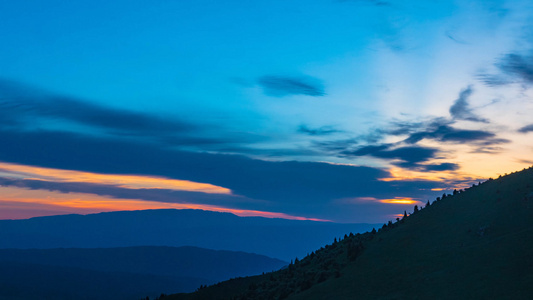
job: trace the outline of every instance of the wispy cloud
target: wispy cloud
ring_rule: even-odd
[[[262,87],[265,94],[270,96],[279,97],[294,95],[303,95],[317,97],[325,95],[324,87],[321,81],[315,78],[307,76],[297,76],[293,77],[289,76],[281,76],[269,75],[258,78],[257,82]]]
[[[498,73],[482,73],[477,77],[484,83],[489,86],[498,86],[516,83],[518,83],[529,86],[529,85],[533,84],[533,54],[509,53],[499,58],[495,65],[497,69]]]
[[[26,125],[30,122],[33,126],[44,120],[48,122],[55,120],[67,121],[120,133],[141,134],[147,134],[191,131],[196,128],[192,124],[174,119],[159,117],[132,111],[115,109],[72,98],[41,91],[21,84],[6,80],[0,80],[0,114],[3,119],[11,120],[13,124]]]
[[[331,126],[324,126],[317,128],[309,128],[308,126],[304,125],[299,125],[297,132],[307,134],[313,136],[323,136],[341,132],[342,131],[338,130]]]
[[[204,150],[219,149],[231,147],[238,148],[245,144],[249,145],[266,138],[258,134],[243,132],[224,132],[223,125],[215,126],[209,126],[202,122],[186,120],[179,117],[167,115],[113,108],[77,98],[37,89],[33,87],[8,80],[0,79],[0,128],[9,131],[22,131],[53,130],[60,128],[65,131],[102,136],[111,136],[118,139],[131,139],[140,142],[147,142],[156,143],[162,146],[181,147],[189,149],[200,149]]]
[[[472,85],[468,87],[460,92],[458,99],[456,99],[454,103],[450,108],[450,113],[453,119],[458,120],[466,120],[470,121],[488,123],[488,120],[480,117],[475,114],[470,106],[469,107],[468,98],[472,95],[473,91]]]
[[[418,167],[420,162],[424,162],[436,157],[439,149],[419,146],[412,146],[393,148],[391,144],[383,144],[381,145],[375,145],[365,146],[353,151],[346,151],[342,154],[349,156],[363,156],[365,155],[383,159],[396,160],[393,164],[406,168],[411,168]]]

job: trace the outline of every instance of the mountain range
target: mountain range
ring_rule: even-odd
[[[111,212],[85,215],[65,215],[42,217],[20,220],[0,220],[0,249],[11,248],[26,249],[37,248],[41,249],[54,248],[99,248],[145,246],[168,246],[172,247],[191,246],[217,250],[240,251],[259,254],[288,261],[297,257],[302,257],[314,249],[328,242],[334,237],[343,235],[347,232],[365,232],[378,225],[365,223],[345,224],[326,222],[293,220],[257,217],[240,217],[233,214],[198,210],[185,210],[163,209],[153,210]]]
[[[261,274],[262,272],[277,270],[286,265],[286,262],[260,255],[231,251],[211,250],[194,247],[163,247],[146,246],[138,247],[91,249],[62,248],[58,249],[0,249],[0,288],[0,299],[137,299],[147,296],[155,297],[163,293],[190,292],[202,285],[207,285],[231,278]]]

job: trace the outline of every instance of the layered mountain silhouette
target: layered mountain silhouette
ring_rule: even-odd
[[[0,250],[0,288],[0,299],[139,299],[146,296],[156,297],[162,293],[190,292],[202,285],[211,284],[234,277],[255,275],[267,271],[277,270],[286,265],[286,262],[260,255],[229,251],[217,251],[193,247],[155,247],[137,247],[94,249],[6,249]]]
[[[377,224],[341,224],[329,222],[306,221],[253,217],[239,217],[233,214],[198,210],[184,210],[164,209],[160,210],[126,211],[81,215],[65,215],[46,217],[39,217],[22,220],[0,220],[0,248],[17,248],[21,249],[40,248],[99,248],[145,246],[169,246],[173,247],[190,246],[219,250],[240,251],[259,254],[288,261],[295,256],[302,257],[314,249],[328,242],[332,236],[338,236],[347,232],[365,232]]]
[[[533,299],[533,188],[533,167],[494,180],[490,180],[436,199],[424,208],[416,208],[413,213],[384,225],[377,231],[373,230],[364,234],[351,234],[313,252],[301,260],[292,262],[287,268],[264,275],[235,279],[200,289],[194,293],[173,295],[161,298],[165,300],[182,299]]]

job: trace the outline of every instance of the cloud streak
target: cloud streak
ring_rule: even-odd
[[[529,85],[533,84],[533,54],[508,53],[499,58],[495,65],[498,72],[493,74],[487,73],[482,73],[477,77],[484,83],[489,86],[499,86],[518,83],[529,86]]]
[[[341,132],[342,131],[338,130],[331,126],[324,126],[317,128],[310,128],[305,125],[299,125],[297,132],[307,134],[313,136],[324,136],[333,134]]]
[[[258,78],[257,83],[262,87],[265,94],[269,96],[277,97],[281,97],[295,95],[302,95],[316,97],[324,96],[326,95],[323,84],[317,79],[312,77],[304,76],[293,77],[287,76],[281,76],[269,75]]]
[[[7,119],[14,123],[22,124],[30,122],[34,124],[43,118],[48,122],[55,120],[67,121],[121,133],[139,134],[170,133],[191,131],[197,127],[186,122],[130,111],[110,108],[68,97],[55,95],[26,86],[6,80],[0,80],[0,113],[3,119]]]

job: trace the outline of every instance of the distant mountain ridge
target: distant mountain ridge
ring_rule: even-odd
[[[138,299],[148,296],[153,298],[163,293],[190,292],[202,285],[210,284],[236,277],[255,275],[279,269],[288,263],[261,255],[239,252],[210,250],[194,247],[136,247],[95,249],[0,249],[0,288],[0,299]]]
[[[73,267],[97,271],[148,274],[162,276],[199,278],[209,282],[216,282],[234,277],[255,275],[265,272],[277,270],[284,266],[287,262],[261,255],[241,252],[218,250],[212,250],[194,247],[140,246],[138,247],[101,248],[20,249],[0,249],[0,262],[5,261],[65,267]]]
[[[111,212],[86,215],[64,215],[17,220],[0,220],[0,248],[38,249],[55,248],[99,248],[145,246],[169,246],[173,247],[192,246],[210,249],[238,251],[260,254],[288,261],[297,256],[301,257],[316,248],[330,241],[331,237],[340,236],[347,232],[364,232],[376,226],[376,224],[342,224],[327,222],[306,221],[252,217],[239,217],[233,214],[198,210],[182,210],[165,209],[155,210]]]

